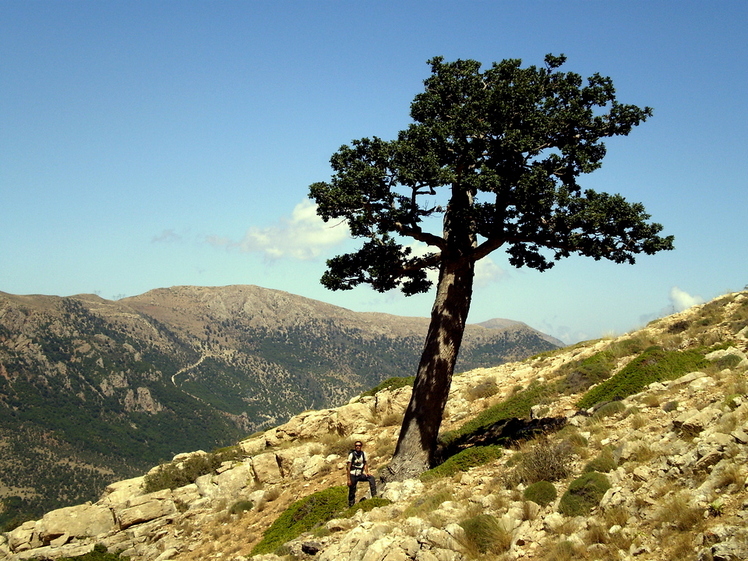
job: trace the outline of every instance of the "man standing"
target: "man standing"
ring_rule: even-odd
[[[356,492],[356,488],[359,481],[368,481],[372,498],[376,496],[376,485],[374,477],[370,474],[368,462],[366,454],[363,450],[363,446],[361,441],[356,441],[354,449],[349,453],[347,463],[347,484],[349,488],[348,499],[348,504],[350,508],[355,502]]]

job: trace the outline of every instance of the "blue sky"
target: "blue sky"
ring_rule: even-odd
[[[677,239],[674,251],[639,258],[633,266],[570,257],[545,273],[512,268],[499,252],[481,267],[470,317],[472,323],[498,317],[520,320],[568,342],[626,332],[671,311],[748,285],[746,224],[748,155],[748,6],[747,2],[459,1],[124,2],[0,0],[0,291],[18,294],[96,294],[112,299],[166,286],[252,284],[283,290],[357,310],[428,316],[432,294],[406,298],[397,293],[380,294],[363,287],[347,292],[329,292],[318,284],[326,259],[354,247],[341,230],[322,226],[306,198],[309,184],[330,179],[329,157],[340,145],[368,135],[391,139],[409,123],[409,104],[428,74],[427,58],[473,58],[485,63],[519,57],[526,64],[541,64],[545,53],[567,54],[565,69],[587,76],[595,72],[612,77],[621,102],[654,107],[654,116],[625,138],[610,140],[603,168],[584,178],[584,185],[643,203],[654,220]]]

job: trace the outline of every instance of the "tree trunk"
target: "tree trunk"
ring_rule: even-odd
[[[456,361],[463,336],[471,301],[474,271],[474,261],[462,258],[449,262],[442,261],[436,295],[424,349],[419,365],[410,402],[406,411],[394,456],[382,477],[386,482],[416,477],[432,466],[439,430],[447,400]]]

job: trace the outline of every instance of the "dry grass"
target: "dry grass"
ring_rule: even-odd
[[[658,511],[656,512],[654,520],[659,526],[670,529],[677,532],[692,532],[703,526],[704,521],[703,514],[701,510],[692,506],[689,500],[689,494],[686,490],[681,492],[670,494],[664,498]]]
[[[522,447],[517,455],[518,459],[513,471],[508,477],[508,481],[512,487],[519,483],[529,484],[541,481],[556,481],[568,477],[571,473],[571,464],[573,457],[573,447],[568,441],[552,441],[544,436]]]

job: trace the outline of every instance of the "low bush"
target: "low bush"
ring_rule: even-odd
[[[604,474],[597,472],[588,472],[571,482],[568,489],[560,499],[558,511],[567,516],[587,516],[593,508],[598,505],[605,493],[611,486],[607,478]]]
[[[609,349],[595,354],[591,356],[562,367],[562,372],[566,372],[561,382],[561,390],[565,393],[572,394],[581,392],[609,377],[612,369],[615,365],[615,358],[613,354]]]
[[[589,390],[578,402],[578,407],[586,409],[600,402],[621,400],[646,388],[650,383],[675,379],[687,373],[706,367],[708,363],[701,352],[695,350],[679,351],[667,351],[657,346],[649,348],[628,364],[617,374]]]
[[[459,472],[463,472],[473,467],[482,465],[498,458],[502,456],[502,448],[495,445],[489,446],[476,446],[463,450],[447,459],[445,462],[421,474],[420,479],[426,481],[442,477],[449,477]]]
[[[567,477],[571,472],[571,464],[573,453],[573,446],[567,441],[552,442],[543,437],[526,447],[520,452],[513,471],[510,477],[510,482],[515,484],[519,483],[530,484],[542,481],[556,481]]]
[[[606,473],[616,469],[617,465],[613,455],[609,448],[604,448],[597,457],[586,464],[583,471],[586,472],[592,472],[594,471],[602,473]]]
[[[164,489],[175,489],[195,482],[198,477],[211,473],[221,465],[222,459],[218,454],[209,453],[207,454],[195,454],[180,462],[163,464],[152,473],[147,474],[144,478],[144,492],[149,493]]]
[[[464,545],[471,554],[499,554],[508,550],[511,545],[511,535],[495,517],[487,514],[481,514],[463,521],[459,524],[464,530]]]
[[[453,499],[452,495],[449,491],[443,490],[432,494],[427,495],[423,495],[415,499],[405,510],[401,516],[405,519],[412,517],[421,517],[436,510],[442,503]]]
[[[265,532],[262,539],[253,549],[250,555],[266,554],[275,552],[280,546],[317,526],[330,520],[347,508],[347,502],[348,486],[336,486],[310,495],[295,502],[279,516]]]
[[[236,502],[230,507],[229,512],[232,514],[240,514],[244,512],[249,511],[254,507],[254,503],[250,500],[241,500]]]
[[[392,377],[385,380],[375,387],[361,394],[361,397],[368,396],[372,396],[381,391],[386,390],[393,390],[407,386],[413,386],[415,379],[414,375],[410,377]]]
[[[527,486],[523,494],[524,498],[527,500],[532,501],[542,506],[546,506],[555,500],[557,496],[557,492],[555,487],[550,481],[538,481]]]

